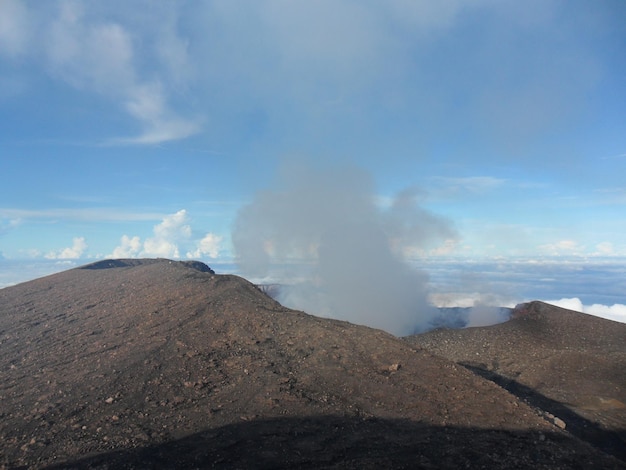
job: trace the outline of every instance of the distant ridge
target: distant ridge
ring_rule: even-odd
[[[537,301],[516,305],[509,321],[494,326],[456,330],[442,329],[406,338],[409,342],[465,366],[479,375],[488,378],[530,403],[561,419],[569,431],[626,461],[626,324],[613,321],[557,307]]]
[[[215,274],[205,264],[159,260],[106,260],[0,290],[0,468],[356,468],[443,468],[460,467],[493,468],[622,468],[626,466],[558,428],[536,410],[497,385],[449,361],[380,330],[312,316],[285,308],[242,277]]]
[[[215,273],[208,265],[199,261],[173,261],[166,259],[138,259],[134,258],[132,259],[109,259],[98,261],[82,266],[76,269],[87,269],[91,270],[116,268],[125,267],[131,267],[152,264],[162,262],[167,262],[168,264],[177,263],[197,270],[201,272],[207,272],[213,274]]]

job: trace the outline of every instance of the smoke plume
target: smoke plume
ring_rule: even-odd
[[[283,169],[273,188],[259,192],[251,203],[240,210],[233,229],[233,242],[242,275],[254,279],[269,278],[282,284],[279,299],[284,305],[314,314],[346,320],[382,329],[398,335],[410,334],[426,327],[437,311],[427,301],[427,274],[406,264],[404,256],[408,253],[423,251],[455,237],[454,231],[445,220],[420,207],[417,202],[417,193],[411,190],[403,191],[384,209],[378,204],[372,179],[365,171],[351,166],[322,170],[305,165],[295,164]]]

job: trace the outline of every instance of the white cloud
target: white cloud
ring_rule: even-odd
[[[150,257],[151,256],[165,258],[180,258],[180,255],[178,245],[174,242],[160,238],[149,238],[144,243],[141,255]]]
[[[585,252],[584,251],[585,247],[581,245],[577,242],[572,240],[561,240],[554,243],[545,244],[538,247],[540,250],[548,255],[552,256],[569,255],[579,255]]]
[[[583,305],[582,301],[578,298],[563,298],[559,300],[551,300],[545,301],[546,303],[560,307],[615,321],[626,323],[626,305],[622,304],[615,304],[611,306],[599,304],[587,305]]]
[[[212,258],[216,258],[219,256],[221,244],[223,237],[216,235],[212,233],[207,233],[206,236],[199,241],[195,250],[187,252],[187,258],[201,258],[205,256]]]
[[[599,304],[595,304],[588,306],[583,306],[584,313],[624,323],[626,323],[626,305],[622,304],[615,304],[611,306]]]
[[[113,250],[112,254],[106,257],[115,258],[133,258],[137,257],[141,249],[141,242],[139,236],[130,237],[124,234],[121,239],[121,244]]]
[[[154,227],[155,237],[159,239],[175,239],[181,237],[188,238],[191,234],[191,227],[187,224],[188,220],[187,212],[183,209],[171,215],[165,217],[162,222]]]
[[[120,243],[107,258],[131,257],[151,257],[180,258],[181,248],[192,243],[192,231],[186,209],[182,209],[176,213],[165,216],[160,223],[153,227],[153,236],[146,239],[142,242],[139,236],[131,237],[127,235],[122,236]],[[209,234],[197,243],[196,252],[211,254],[217,254],[217,248],[220,237]],[[188,255],[193,252],[189,251]]]
[[[429,302],[433,305],[439,308],[448,308],[455,307],[466,308],[482,306],[499,307],[514,306],[515,302],[508,298],[487,293],[483,293],[476,291],[471,292],[434,292],[429,295]]]
[[[191,227],[187,224],[188,219],[186,210],[183,209],[171,215],[165,217],[162,222],[154,227],[154,236],[145,240],[143,247],[142,256],[153,256],[171,258],[180,258],[178,242],[187,240],[191,235]]]
[[[0,3],[0,52],[12,56],[26,52],[36,60],[43,57],[51,75],[82,91],[96,93],[111,99],[138,122],[142,130],[136,137],[109,139],[109,143],[153,144],[185,138],[200,131],[199,120],[182,117],[171,105],[172,86],[179,87],[187,75],[186,56],[182,54],[186,43],[178,37],[175,25],[168,21],[155,20],[152,28],[144,21],[141,28],[133,22],[134,15],[120,16],[120,21],[111,20],[116,14],[103,15],[100,6],[89,3],[66,0],[50,5],[27,8],[23,2],[4,1]],[[147,74],[141,70],[146,64],[139,62],[138,58],[151,55],[161,58]],[[167,34],[163,35],[151,30],[162,28],[161,23],[167,25]],[[25,27],[30,22],[38,27]]]
[[[583,310],[583,304],[579,298],[563,298],[559,300],[551,300],[545,301],[546,303],[557,306],[563,308],[580,312],[584,311]]]
[[[607,241],[599,243],[596,245],[596,252],[593,254],[600,256],[608,256],[613,255],[615,251],[614,248],[613,244],[610,242],[605,242]]]
[[[84,252],[87,248],[87,244],[84,237],[74,237],[72,246],[63,249],[59,251],[52,251],[44,256],[48,259],[77,259],[81,257]]]

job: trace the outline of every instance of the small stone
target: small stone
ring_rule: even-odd
[[[402,366],[398,363],[391,364],[388,368],[389,371],[396,371],[400,369],[401,367]]]
[[[144,432],[140,432],[135,435],[136,440],[137,439],[143,441],[148,441],[150,440],[149,435]]]
[[[554,417],[553,422],[556,426],[563,430],[566,428],[566,424],[564,421],[557,417]]]
[[[114,398],[112,397],[108,397],[105,401],[105,403],[110,404],[112,404],[114,402]]]

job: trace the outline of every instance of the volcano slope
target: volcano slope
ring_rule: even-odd
[[[436,354],[449,359],[502,386],[523,400],[545,411],[545,416],[563,426],[571,433],[626,461],[626,324],[611,321],[539,302],[518,305],[514,310],[510,320],[497,325],[459,330],[442,329],[406,338],[409,343],[417,347],[423,347]]]
[[[541,417],[536,410],[497,385],[448,360],[381,331],[286,309],[241,277],[214,274],[205,264],[160,260],[108,260],[0,290],[0,467],[5,468],[417,468],[626,468],[622,462],[595,449]]]

